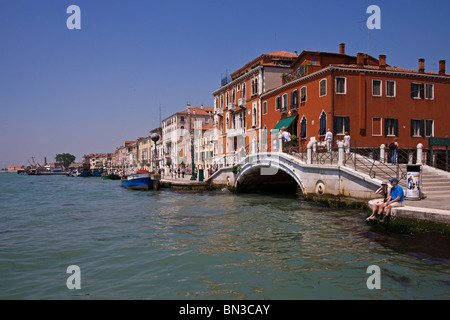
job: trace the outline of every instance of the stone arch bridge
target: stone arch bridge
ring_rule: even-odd
[[[294,156],[284,153],[259,153],[247,156],[232,167],[221,168],[208,179],[211,184],[221,186],[227,186],[239,192],[243,191],[266,190],[273,192],[285,192],[300,191],[306,196],[342,196],[359,200],[368,200],[378,197],[375,193],[382,181],[378,179],[372,178],[368,175],[339,164],[309,164]]]

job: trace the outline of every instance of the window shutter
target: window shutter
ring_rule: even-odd
[[[425,136],[425,129],[424,124],[425,126],[424,120],[420,120],[420,136],[423,137]]]
[[[394,134],[397,138],[398,136],[398,119],[394,119]]]
[[[345,131],[347,131],[350,135],[350,124],[349,117],[344,117],[344,123]]]
[[[410,121],[411,131],[410,129],[411,137],[415,136],[414,135],[414,121],[412,118]]]
[[[416,85],[413,83],[411,83],[411,98],[414,98],[416,95]]]
[[[337,128],[338,120],[336,116],[334,116],[333,119],[333,134],[336,135],[337,133]]]
[[[386,120],[389,120],[385,118],[384,125],[384,135],[387,136],[388,134],[388,121]]]
[[[420,84],[419,86],[420,90],[420,98],[423,99],[424,97],[424,84]]]

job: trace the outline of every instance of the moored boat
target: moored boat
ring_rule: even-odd
[[[153,188],[153,184],[154,182],[151,176],[152,173],[146,170],[139,170],[135,173],[137,174],[132,174],[124,176],[122,176],[121,183],[122,186],[130,189],[143,190],[148,190]]]

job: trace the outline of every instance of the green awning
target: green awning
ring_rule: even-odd
[[[289,117],[279,120],[278,122],[274,128],[271,130],[279,130],[283,127],[284,127],[288,128],[295,119],[298,116],[296,115],[294,116]]]

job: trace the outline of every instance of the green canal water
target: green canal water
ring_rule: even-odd
[[[167,189],[156,191],[132,191],[121,187],[119,181],[61,176],[24,176],[2,172],[0,176],[0,299],[270,299],[450,299],[450,239],[439,234],[401,235],[388,233],[384,230],[364,225],[365,211],[358,209],[335,209],[302,200],[301,195],[237,194],[219,191],[210,192],[178,191]],[[381,289],[367,288],[368,266],[379,266]],[[73,275],[66,270],[71,265],[79,266],[81,289],[68,289],[67,280]]]

